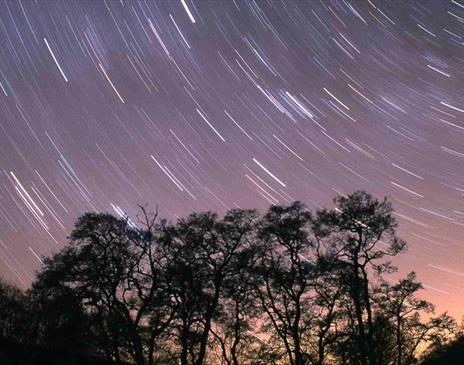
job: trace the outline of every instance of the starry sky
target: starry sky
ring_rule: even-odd
[[[285,204],[301,199],[312,209],[329,206],[333,197],[362,188],[379,197],[389,196],[396,210],[400,234],[409,244],[408,252],[395,261],[401,268],[394,278],[416,269],[426,288],[422,295],[456,316],[464,314],[464,93],[464,2],[460,1],[240,1],[236,0],[96,1],[1,1],[0,12],[0,275],[26,288],[40,265],[40,257],[62,248],[77,216],[89,210],[134,215],[138,204],[158,205],[161,215],[173,220],[194,211],[216,210],[220,213],[235,207],[265,209],[272,204]]]

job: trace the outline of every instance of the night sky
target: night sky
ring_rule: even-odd
[[[181,1],[1,1],[0,13],[0,275],[26,288],[30,283],[42,257],[62,248],[76,218],[86,210],[135,215],[138,204],[158,205],[161,215],[172,220],[194,211],[214,210],[222,213],[234,207],[266,209],[270,205],[302,200],[313,210],[323,206],[332,207],[331,198],[363,188],[378,197],[389,196],[395,208],[401,237],[409,242],[408,252],[394,262],[402,269],[390,279],[416,269],[426,289],[422,295],[456,316],[464,312],[464,27],[464,2],[452,1],[248,1]]]

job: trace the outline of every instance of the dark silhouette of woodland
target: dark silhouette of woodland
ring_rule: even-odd
[[[312,214],[300,201],[287,206],[272,206],[264,215],[255,210],[233,209],[220,218],[214,213],[194,213],[172,224],[141,208],[137,222],[107,214],[86,213],[78,219],[65,248],[46,259],[30,289],[24,292],[4,282],[0,284],[0,364],[98,364],[262,365],[406,365],[418,363],[424,359],[426,365],[453,364],[464,354],[464,341],[457,323],[447,314],[434,315],[434,305],[417,297],[422,287],[414,272],[395,282],[390,275],[396,270],[389,260],[405,250],[405,242],[396,236],[397,224],[389,201],[377,199],[360,190],[350,195],[336,197],[334,209],[322,209]]]

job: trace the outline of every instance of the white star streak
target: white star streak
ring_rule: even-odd
[[[50,53],[58,68],[65,81],[68,82],[68,80],[56,58],[54,54],[54,53],[49,45],[49,44],[46,38],[44,38],[44,41]]]
[[[257,160],[254,158],[253,157],[253,161],[260,167],[270,176],[281,185],[284,187],[286,187],[286,185],[278,178],[273,174]]]
[[[181,0],[182,5],[184,8],[186,12],[192,23],[195,23],[196,22],[192,14],[185,1],[186,0]]]
[[[116,88],[107,74],[102,64],[100,63],[99,62],[99,66],[108,82],[109,82],[111,86],[122,103],[125,103],[124,99],[122,97]]]
[[[198,108],[196,110],[200,115],[202,118],[215,133],[224,143],[225,141],[225,139],[223,137],[213,126],[201,112]]]

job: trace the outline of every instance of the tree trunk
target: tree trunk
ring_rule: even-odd
[[[369,288],[368,276],[366,271],[364,267],[361,267],[362,279],[362,294],[366,309],[367,315],[367,321],[368,329],[366,338],[367,340],[368,352],[367,352],[370,365],[377,365],[378,363],[377,353],[373,349],[373,335],[374,331],[373,318],[372,311],[370,303]]]
[[[397,365],[402,365],[402,353],[403,347],[402,349],[401,330],[401,320],[399,314],[397,316],[397,328],[396,332],[398,352],[397,357]]]
[[[215,305],[214,306],[210,305],[207,312],[205,320],[205,326],[203,330],[203,332],[201,336],[200,346],[197,359],[195,362],[195,365],[203,365],[205,360],[206,352],[206,347],[211,327],[212,316],[214,311]]]
[[[150,341],[148,349],[148,365],[153,365],[154,363],[154,358],[155,340],[155,336],[153,332],[152,335],[150,337]]]
[[[293,322],[293,330],[292,328],[293,336],[294,347],[295,361],[295,365],[303,365],[303,359],[301,351],[301,346],[299,334],[299,325],[301,314],[301,309],[298,301],[296,304],[296,309],[295,318]]]
[[[133,339],[134,351],[134,361],[135,359],[137,365],[145,365],[145,360],[143,351],[143,347],[139,336],[137,336],[137,337]]]
[[[237,356],[237,348],[240,341],[241,334],[240,331],[240,313],[239,302],[237,299],[235,302],[235,313],[234,334],[234,339],[233,343],[231,347],[231,356],[233,364],[234,365],[239,365],[238,359]]]
[[[368,352],[366,348],[366,337],[364,325],[363,316],[360,299],[360,278],[358,274],[359,266],[356,257],[355,259],[352,276],[351,289],[351,295],[353,303],[355,309],[355,313],[358,326],[358,336],[357,340],[359,348],[360,354],[361,365],[367,365]]]
[[[182,328],[181,337],[181,348],[182,346],[180,357],[181,365],[188,365],[188,329],[186,325],[184,324]]]
[[[203,365],[205,360],[206,352],[206,348],[211,327],[211,322],[219,300],[221,284],[222,284],[222,277],[216,278],[215,281],[215,291],[214,296],[207,309],[205,317],[205,327],[202,334],[200,343],[200,347],[197,359],[195,362],[195,365]]]

